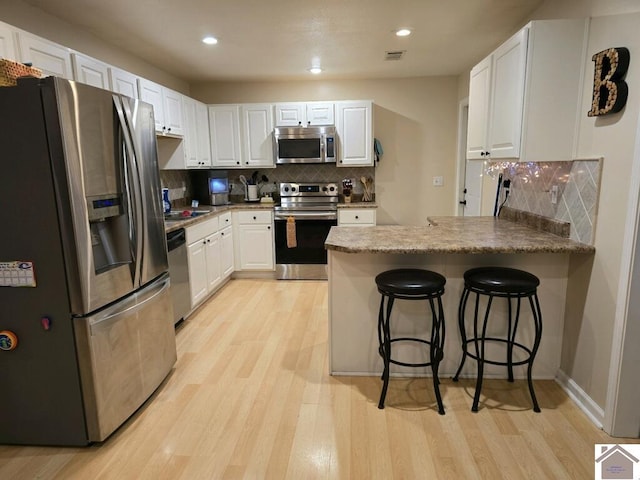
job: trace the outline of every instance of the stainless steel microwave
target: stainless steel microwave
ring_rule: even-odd
[[[336,163],[337,153],[335,126],[315,126],[313,127],[282,127],[274,129],[274,151],[276,164],[305,163]]]

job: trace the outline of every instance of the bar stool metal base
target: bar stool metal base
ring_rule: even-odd
[[[434,388],[439,414],[445,413],[439,387],[438,368],[443,356],[443,352],[445,336],[444,313],[441,297],[444,292],[445,279],[437,273],[418,269],[398,269],[384,272],[376,277],[376,283],[381,294],[381,299],[378,318],[379,353],[383,360],[384,366],[382,375],[383,385],[378,406],[379,409],[383,409],[388,388],[391,364],[409,367],[431,367]],[[393,304],[396,299],[411,300],[428,300],[432,321],[431,334],[429,340],[419,338],[405,337],[391,338],[390,329],[390,320]],[[405,362],[392,358],[392,344],[398,342],[416,342],[429,346],[429,362],[413,363]]]
[[[532,368],[542,335],[542,317],[537,292],[538,279],[527,272],[499,267],[488,267],[469,270],[465,275],[465,284],[459,306],[459,326],[462,343],[462,359],[453,380],[457,382],[467,357],[475,359],[477,363],[477,376],[472,411],[477,412],[483,382],[484,364],[507,366],[508,381],[514,382],[513,366],[527,364],[527,380],[534,411],[541,412],[535,393],[532,378]],[[507,299],[508,304],[507,337],[503,338],[487,336],[487,328],[492,304],[495,297]],[[534,340],[531,348],[515,341],[519,320],[522,298],[527,298],[532,312],[534,327]],[[505,361],[492,360],[485,357],[485,347],[488,342],[505,343],[507,354]],[[476,293],[473,323],[473,337],[468,339],[465,324],[465,313],[468,299],[471,292]],[[479,299],[482,294],[488,298],[483,320],[479,331]],[[514,348],[526,353],[526,358],[518,361],[513,360]],[[512,300],[516,302],[514,315]],[[473,352],[469,350],[469,344],[473,344]]]

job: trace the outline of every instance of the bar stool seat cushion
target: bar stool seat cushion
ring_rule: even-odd
[[[479,267],[467,271],[464,275],[465,284],[472,289],[487,292],[523,294],[536,291],[540,283],[539,279],[535,275],[521,270],[503,267]]]
[[[445,277],[435,272],[421,269],[411,269],[399,269],[389,270],[381,273],[376,276],[375,281],[380,292],[393,295],[420,295],[438,292],[443,289],[446,282]]]

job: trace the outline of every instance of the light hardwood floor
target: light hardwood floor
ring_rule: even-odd
[[[636,440],[611,438],[593,425],[552,380],[535,382],[542,413],[532,412],[525,382],[487,381],[479,413],[470,413],[474,383],[468,379],[456,384],[449,379],[441,379],[446,416],[438,416],[430,379],[391,379],[385,410],[376,408],[382,382],[372,377],[332,377],[327,374],[327,286],[326,282],[298,281],[233,280],[177,329],[178,360],[175,369],[153,397],[105,443],[85,448],[60,448],[0,446],[0,479],[263,479],[545,479],[593,479],[595,443],[640,443]]]

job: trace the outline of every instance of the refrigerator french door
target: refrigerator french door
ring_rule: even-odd
[[[132,415],[159,386],[175,364],[176,353],[153,113],[151,105],[112,92],[57,78],[21,80],[16,87],[0,88],[0,145],[3,163],[0,179],[0,221],[6,228],[0,239],[0,381],[3,386],[0,402],[3,419],[0,423],[0,443],[54,445],[81,445],[104,440]],[[28,272],[26,283],[20,274]]]

